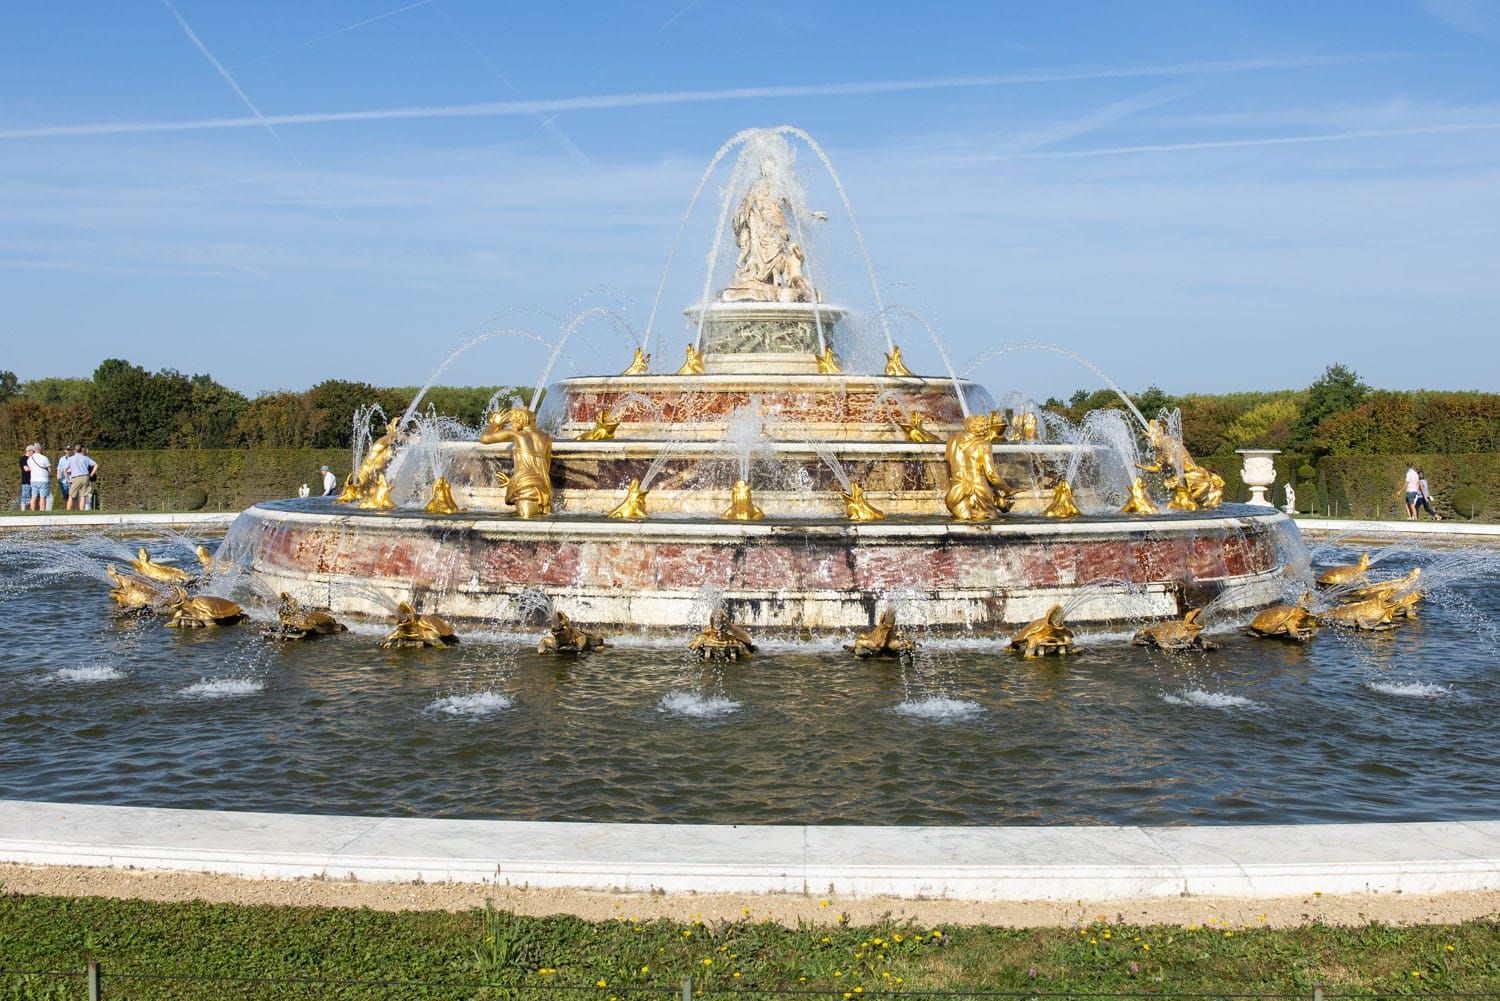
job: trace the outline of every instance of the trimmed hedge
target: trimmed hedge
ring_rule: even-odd
[[[351,455],[348,449],[171,449],[167,450],[109,450],[90,453],[100,463],[98,489],[101,510],[181,510],[185,509],[240,510],[262,500],[297,496],[299,486],[306,482],[315,494],[321,493],[319,466],[329,464],[341,481],[350,469]]]
[[[1479,490],[1484,499],[1479,506],[1481,515],[1493,516],[1500,504],[1500,455],[1486,453],[1443,455],[1378,455],[1330,456],[1321,460],[1320,471],[1326,477],[1328,502],[1334,514],[1381,518],[1404,518],[1404,473],[1409,461],[1425,472],[1436,509],[1445,517],[1454,516],[1453,495],[1460,487],[1471,486]]]

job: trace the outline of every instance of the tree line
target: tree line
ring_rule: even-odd
[[[1272,448],[1309,457],[1416,453],[1425,454],[1471,454],[1500,452],[1500,394],[1474,391],[1393,391],[1372,389],[1351,368],[1335,363],[1305,389],[1172,396],[1153,386],[1133,397],[1138,409],[1149,419],[1164,410],[1181,409],[1184,445],[1197,456],[1231,455],[1238,448]],[[1042,407],[1077,421],[1091,409],[1125,406],[1111,389],[1078,391],[1065,401],[1051,397]]]
[[[46,378],[21,382],[13,372],[0,371],[0,447],[16,450],[35,440],[53,448],[74,442],[101,449],[238,448],[342,448],[350,445],[353,415],[358,407],[377,402],[389,415],[402,412],[416,395],[417,387],[377,387],[360,381],[326,380],[305,390],[266,392],[250,398],[203,374],[187,375],[168,368],[153,373],[120,358],[103,361],[90,378]],[[1305,456],[1418,453],[1463,454],[1500,452],[1500,393],[1373,390],[1350,368],[1336,363],[1305,389],[1172,396],[1153,386],[1134,396],[1137,407],[1148,417],[1180,407],[1184,442],[1196,456],[1228,455],[1240,447],[1276,448]],[[529,398],[530,388],[504,387],[433,387],[423,400],[438,412],[476,427],[484,422],[486,405],[497,393],[502,406]],[[1047,400],[1042,407],[1078,421],[1091,409],[1125,406],[1112,390],[1100,389]]]
[[[356,409],[376,402],[389,414],[402,413],[415,396],[418,387],[377,387],[360,381],[326,380],[306,390],[267,392],[251,397],[224,386],[207,374],[187,375],[169,368],[151,372],[120,358],[103,361],[90,378],[46,378],[21,382],[13,372],[0,371],[0,448],[19,449],[36,440],[52,448],[76,442],[97,449],[348,448]],[[430,402],[438,412],[473,426],[483,425],[486,405],[497,393],[500,405],[529,398],[530,387],[433,387],[424,397],[423,410]]]

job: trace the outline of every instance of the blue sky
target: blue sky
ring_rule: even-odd
[[[87,374],[106,356],[212,374],[243,391],[304,387],[328,377],[420,384],[455,346],[490,328],[518,328],[549,340],[580,309],[608,304],[642,333],[689,197],[716,149],[740,128],[793,124],[826,148],[848,192],[887,303],[912,307],[939,332],[958,368],[1004,342],[1043,340],[1085,355],[1129,388],[1223,391],[1305,385],[1338,360],[1381,387],[1500,388],[1500,4],[1478,0],[1197,3],[737,3],[721,0],[533,4],[394,0],[236,4],[200,0],[6,4],[0,15],[0,364],[25,378]],[[813,244],[828,295],[869,317],[874,302],[846,214],[814,154],[803,147],[797,159],[812,201],[832,216]],[[673,364],[687,335],[678,312],[702,286],[726,161],[687,220],[655,327]],[[1096,384],[1091,373],[1058,355],[1019,350],[974,371],[990,388],[1044,395]],[[548,353],[532,339],[497,337],[467,352],[442,378],[460,384],[531,383]],[[629,359],[628,337],[593,317],[565,351],[558,372],[616,370]],[[903,318],[896,335],[918,370],[943,367],[922,328]]]

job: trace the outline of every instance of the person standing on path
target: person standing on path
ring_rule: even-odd
[[[97,487],[99,463],[87,454],[86,448],[80,445],[76,449],[76,453],[83,456],[89,464],[88,484],[84,498],[83,510],[94,510],[98,507]]]
[[[85,510],[94,472],[97,468],[97,463],[85,454],[81,446],[74,446],[72,454],[64,461],[69,473],[69,491],[67,497],[67,510]]]
[[[321,466],[320,471],[322,479],[322,488],[321,496],[327,497],[333,496],[337,493],[338,483],[337,477],[332,472],[329,466],[325,464]]]
[[[28,510],[30,506],[31,493],[29,460],[32,453],[29,444],[23,451],[20,462],[21,492],[19,506],[19,510]]]
[[[50,460],[45,456],[39,443],[33,443],[30,447],[30,455],[28,459],[29,474],[32,492],[31,502],[31,511],[45,511],[51,502],[51,482],[52,468]]]
[[[73,446],[65,446],[63,453],[56,465],[56,474],[62,498],[67,502],[69,495],[69,490],[72,477],[72,467],[71,463],[74,453]]]
[[[1413,464],[1409,464],[1405,473],[1405,501],[1407,512],[1407,520],[1416,520],[1416,503],[1421,493],[1420,476]]]

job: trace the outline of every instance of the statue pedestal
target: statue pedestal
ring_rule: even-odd
[[[1240,449],[1236,452],[1244,457],[1241,472],[1242,480],[1249,489],[1251,495],[1247,503],[1258,506],[1275,507],[1267,498],[1266,492],[1275,483],[1275,471],[1272,459],[1281,450],[1267,449]]]

